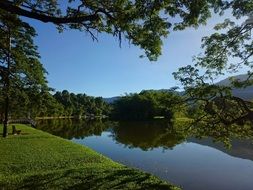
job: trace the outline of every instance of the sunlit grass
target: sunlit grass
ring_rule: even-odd
[[[7,189],[177,189],[177,188],[165,182],[160,180],[152,175],[119,164],[84,146],[73,143],[69,141],[32,128],[24,125],[16,125],[18,130],[21,130],[21,135],[9,135],[8,138],[4,138],[0,137],[0,187]],[[2,126],[0,126],[0,130],[2,130]]]

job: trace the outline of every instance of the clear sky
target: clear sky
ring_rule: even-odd
[[[28,20],[36,29],[38,35],[34,41],[38,46],[41,57],[41,61],[49,74],[47,78],[49,82],[49,86],[61,91],[65,89],[71,92],[78,93],[85,93],[89,95],[96,96],[110,97],[132,92],[139,92],[144,89],[167,89],[174,86],[179,85],[179,82],[175,81],[172,75],[178,68],[184,65],[191,64],[193,55],[197,55],[200,51],[201,38],[211,33],[213,26],[219,21],[224,20],[216,15],[210,20],[207,25],[196,29],[188,29],[184,31],[176,32],[172,32],[164,42],[163,51],[163,55],[159,58],[157,62],[148,62],[150,60],[138,57],[144,53],[139,48],[129,44],[126,40],[120,49],[118,40],[106,34],[98,34],[99,42],[93,42],[89,35],[81,32],[69,30],[59,34],[53,24],[47,24],[32,20]]]

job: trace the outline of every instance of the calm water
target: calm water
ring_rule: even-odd
[[[200,140],[193,137],[194,136],[183,131],[176,130],[165,121],[149,122],[80,122],[68,120],[48,120],[40,123],[39,128],[43,130],[65,138],[70,139],[74,142],[85,145],[111,158],[111,159],[132,167],[139,168],[144,171],[150,172],[159,177],[180,186],[184,189],[227,190],[225,189],[246,190],[253,189],[253,144],[251,140],[241,140],[234,138],[231,142],[232,148],[227,150],[222,143],[213,143],[213,138],[207,137]]]

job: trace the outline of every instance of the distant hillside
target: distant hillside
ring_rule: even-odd
[[[118,100],[118,98],[119,100],[121,96],[114,96],[116,97],[103,98],[103,99],[105,102],[110,104]],[[153,91],[167,92],[171,92],[173,90],[169,89],[163,89],[155,90],[151,89]],[[183,95],[184,92],[174,91],[179,95]],[[142,90],[145,91],[150,91],[150,88],[149,90]]]
[[[250,86],[246,88],[236,89],[236,88],[232,90],[232,94],[235,96],[239,97],[245,100],[253,100],[253,86]],[[218,85],[227,86],[231,85],[231,80],[230,82],[229,78],[227,78],[217,83]],[[243,75],[240,75],[234,76],[235,78],[241,80],[239,81],[243,81],[246,80],[248,76],[247,75],[247,74]]]
[[[245,100],[253,100],[253,86],[248,86],[250,87],[239,89],[234,89],[232,90],[232,94],[237,97],[239,97]],[[215,84],[223,86],[227,86],[231,85],[231,80],[230,82],[229,78],[227,78]],[[112,103],[120,98],[120,96],[114,96],[116,97],[104,98],[103,98],[105,102],[110,103]],[[245,75],[240,75],[234,76],[235,78],[241,80],[239,81],[243,81],[247,79],[247,74],[243,74]],[[153,90],[156,91],[172,91],[169,89],[161,89],[159,90]],[[185,93],[182,91],[177,91],[179,95],[183,95]]]
[[[107,103],[111,104],[112,103],[120,98],[119,96],[114,96],[116,97],[104,98],[102,99]]]
[[[228,86],[231,85],[230,78],[231,77],[229,77],[225,79],[220,81],[221,82],[216,83],[216,84],[224,86]],[[240,81],[245,81],[247,79],[248,75],[246,74],[241,74],[243,75],[239,75],[233,76],[234,78]]]

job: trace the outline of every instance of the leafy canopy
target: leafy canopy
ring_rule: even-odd
[[[1,9],[13,14],[39,20],[43,22],[50,22],[55,24],[61,30],[68,28],[84,31],[89,33],[93,39],[97,39],[97,33],[104,32],[112,35],[116,37],[121,41],[123,37],[129,40],[133,44],[144,50],[147,57],[154,62],[161,53],[162,39],[166,37],[169,33],[170,29],[177,30],[182,30],[188,27],[196,27],[200,24],[205,24],[206,20],[211,16],[211,11],[222,14],[225,9],[232,9],[233,15],[238,18],[247,14],[252,11],[253,6],[252,1],[232,0],[194,0],[190,1],[180,0],[96,0],[70,0],[66,1],[48,0],[2,0],[0,3],[0,9]]]
[[[191,102],[198,102],[204,113],[201,118],[207,118],[213,120],[211,123],[221,123],[226,124],[241,123],[249,119],[253,124],[253,104],[235,96],[230,92],[234,88],[244,88],[253,84],[253,44],[251,32],[253,25],[251,24],[239,24],[231,19],[225,19],[223,23],[219,23],[214,27],[215,32],[209,36],[203,37],[201,49],[202,47],[203,52],[194,58],[194,65],[188,65],[179,69],[174,75],[183,85],[186,91],[186,95]],[[232,15],[237,19],[242,17],[252,12],[253,8],[253,1],[230,1],[233,3],[232,10]],[[231,80],[231,84],[227,86],[216,85],[214,81],[220,76],[228,73],[234,75],[242,69],[247,70],[247,76],[246,80],[238,80],[232,77]]]

